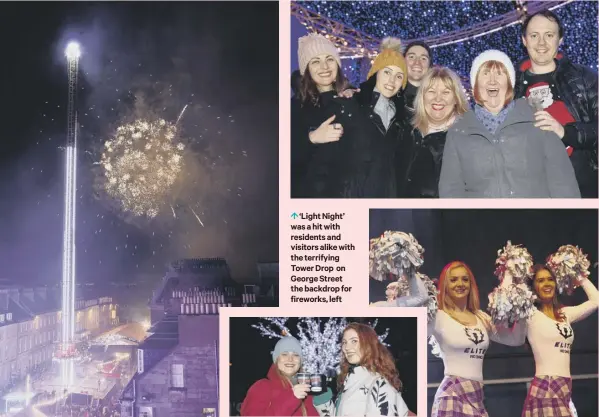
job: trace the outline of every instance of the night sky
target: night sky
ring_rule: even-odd
[[[161,276],[166,262],[185,257],[226,257],[235,279],[245,281],[256,275],[256,261],[278,261],[278,6],[276,2],[118,3],[25,3],[0,3],[0,26],[3,56],[1,85],[3,132],[0,189],[0,259],[4,280],[56,284],[61,278],[64,147],[66,135],[67,70],[63,51],[69,39],[81,42],[83,53],[80,61],[78,107],[80,130],[79,138],[77,228],[77,276],[79,281],[133,281],[140,276]],[[181,136],[193,158],[169,208],[151,220],[128,215],[102,189],[102,170],[98,164],[105,141],[113,136],[117,126],[150,112],[173,123],[186,104]]]
[[[272,353],[278,339],[270,339],[266,336],[262,336],[259,330],[250,326],[263,320],[259,318],[243,318],[237,317],[230,319],[230,401],[234,404],[241,403],[245,397],[250,386],[258,380],[266,377],[267,372],[272,364]],[[416,346],[417,318],[389,318],[384,317],[379,318],[375,330],[381,335],[388,327],[389,333],[384,342],[388,344],[396,363],[403,386],[402,397],[410,409],[415,411],[417,402],[417,351]],[[286,324],[292,335],[297,336],[297,318],[290,318]],[[349,323],[353,321],[373,324],[376,318],[348,318]],[[279,330],[271,325],[273,331]],[[320,318],[324,322],[327,318]],[[330,384],[335,384],[334,379]]]

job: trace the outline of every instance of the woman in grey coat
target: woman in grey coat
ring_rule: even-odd
[[[474,110],[468,112],[449,129],[443,157],[439,188],[440,198],[581,198],[573,168],[563,144],[556,134],[536,127],[533,107],[524,99],[513,100],[514,94],[515,70],[508,56],[498,50],[489,50],[479,55],[473,62],[470,77],[476,104]]]

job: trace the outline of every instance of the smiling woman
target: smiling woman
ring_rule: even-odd
[[[330,389],[315,401],[316,407],[323,415],[323,410],[335,410],[334,415],[340,416],[355,415],[390,415],[405,417],[411,414],[401,395],[402,384],[392,356],[386,347],[380,342],[376,333],[370,326],[358,323],[350,323],[343,331],[341,346],[342,353],[341,366],[341,371],[337,380],[338,392],[335,402],[332,401],[332,393]]]
[[[402,93],[407,83],[407,70],[405,60],[400,51],[401,41],[391,38],[384,39],[381,44],[381,53],[374,59],[366,81],[356,90],[347,90],[348,83],[342,73],[339,53],[329,39],[317,34],[310,34],[300,38],[298,42],[298,58],[301,77],[298,95],[292,100],[291,125],[291,197],[312,198],[388,198],[397,197],[397,169],[404,170],[405,166],[396,160],[403,123],[407,120]]]
[[[308,395],[311,388],[310,384],[296,378],[302,362],[302,351],[299,340],[289,336],[281,339],[276,345],[272,355],[273,363],[268,372],[267,378],[259,380],[250,387],[241,407],[241,416],[318,416],[319,414],[313,406],[313,397]]]
[[[537,311],[527,320],[525,332],[533,352],[536,368],[535,375],[523,408],[522,417],[538,416],[540,412],[549,415],[576,415],[574,406],[571,400],[572,382],[570,371],[570,360],[571,348],[574,341],[574,331],[570,325],[584,319],[596,311],[599,306],[599,291],[588,278],[581,276],[574,285],[582,287],[589,300],[577,306],[564,307],[559,303],[556,288],[556,274],[550,267],[536,264],[533,268],[534,274],[531,284],[533,291],[537,297]]]
[[[439,196],[438,185],[447,132],[456,119],[467,111],[468,106],[463,87],[457,75],[448,68],[440,67],[434,67],[420,81],[420,86],[414,100],[414,115],[411,120],[411,125],[404,129],[402,140],[405,150],[403,154],[410,155],[407,165],[407,172],[404,179],[399,179],[398,183],[404,185],[399,194],[411,198],[435,198]]]
[[[435,395],[430,417],[454,416],[466,409],[471,413],[460,415],[483,417],[488,416],[484,403],[483,382],[483,362],[490,340],[503,344],[517,346],[523,343],[522,331],[512,333],[510,329],[498,329],[492,324],[489,316],[480,309],[479,291],[472,271],[464,262],[454,261],[445,266],[440,275],[439,286],[439,310],[435,317],[428,323],[428,334],[432,340],[431,344],[436,345],[443,361],[445,375]]]
[[[476,104],[474,110],[467,113],[448,132],[439,185],[439,196],[449,198],[580,198],[579,188],[565,148],[560,139],[555,133],[537,128],[535,122],[535,111],[526,99],[513,100],[515,83],[515,70],[508,56],[499,50],[488,50],[479,55],[473,62],[470,75]]]

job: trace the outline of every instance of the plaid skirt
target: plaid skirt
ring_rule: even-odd
[[[571,394],[572,380],[569,378],[553,376],[543,376],[541,377],[535,376],[531,384],[530,389],[523,408],[522,417],[572,417],[577,414],[571,410]]]
[[[483,390],[483,384],[480,382],[452,376],[446,376],[443,380],[436,393],[433,404],[431,413],[431,417],[488,417],[483,402],[484,397]]]

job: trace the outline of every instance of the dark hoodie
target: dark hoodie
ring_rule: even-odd
[[[598,82],[597,73],[586,67],[573,63],[565,56],[559,53],[556,57],[556,69],[553,74],[555,86],[561,99],[576,122],[564,125],[565,134],[562,140],[565,146],[570,146],[574,149],[570,158],[574,169],[577,181],[583,198],[597,198],[598,188],[597,166],[598,114]],[[530,58],[527,58],[519,64],[516,80],[515,98],[520,98],[525,96],[527,86],[524,82],[525,73],[531,66]]]

